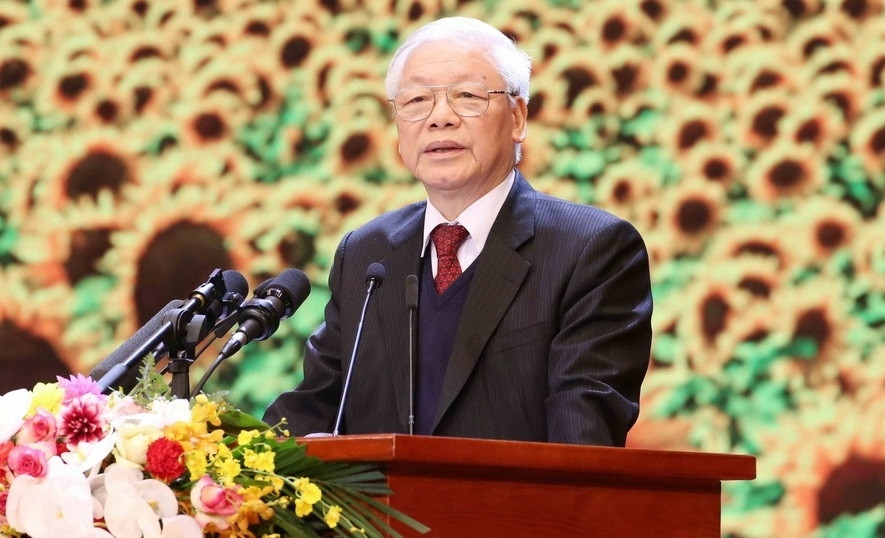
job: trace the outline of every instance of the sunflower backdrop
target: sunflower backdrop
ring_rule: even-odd
[[[588,1],[329,0],[286,2],[235,0],[31,0],[0,3],[0,392],[54,379],[56,373],[87,372],[171,299],[185,297],[217,267],[237,269],[254,285],[290,266],[307,271],[314,286],[308,302],[268,341],[252,344],[217,373],[213,387],[229,389],[231,400],[254,413],[298,381],[303,340],[321,320],[331,255],[342,234],[386,210],[421,198],[423,191],[400,164],[382,83],[388,59],[404,35],[443,14],[481,17],[515,38],[535,59],[529,133],[522,170],[540,190],[605,208],[634,222],[647,241],[652,265],[655,337],[641,417],[629,440],[632,446],[748,453],[758,456],[758,479],[726,485],[722,532],[729,536],[872,536],[885,534],[885,68],[885,12],[882,0]]]

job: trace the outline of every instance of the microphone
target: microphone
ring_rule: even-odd
[[[411,274],[406,277],[406,288],[405,292],[406,304],[409,314],[409,380],[408,387],[409,407],[408,426],[410,435],[414,433],[414,399],[415,395],[414,382],[414,370],[416,353],[417,314],[419,295],[419,285],[418,276]]]
[[[223,361],[237,352],[245,345],[253,340],[264,340],[271,336],[279,327],[279,321],[292,315],[305,300],[311,291],[310,281],[304,273],[297,269],[287,269],[274,279],[259,285],[253,298],[243,304],[238,318],[239,328],[223,347],[219,354]]]
[[[311,288],[308,277],[301,271],[296,269],[287,269],[275,278],[266,280],[257,286],[252,299],[242,305],[238,318],[240,325],[237,331],[227,342],[197,384],[191,394],[192,398],[196,396],[218,366],[252,340],[263,340],[269,337],[278,329],[280,320],[290,317],[309,295]]]
[[[90,371],[89,376],[96,381],[106,389],[113,387],[122,387],[124,392],[129,392],[137,383],[138,369],[129,369],[127,363],[139,360],[154,348],[150,346],[152,338],[163,327],[165,314],[171,310],[180,308],[186,303],[178,298],[170,302],[158,312],[121,345]]]
[[[386,275],[386,271],[383,265],[377,262],[373,262],[368,266],[365,279],[367,286],[366,296],[357,328],[352,354],[350,360],[349,367],[342,393],[337,415],[332,434],[334,436],[338,435],[350,382],[360,341],[362,330],[369,301],[373,291],[381,286]]]
[[[134,367],[144,356],[153,351],[158,358],[167,353],[167,348],[163,341],[171,331],[185,332],[187,328],[181,325],[188,324],[193,319],[214,318],[230,310],[238,308],[248,290],[248,284],[244,276],[236,271],[215,269],[207,281],[194,290],[187,301],[174,300],[169,303],[122,345],[92,370],[89,376],[96,380],[103,391],[109,391],[117,387],[128,393],[138,382],[138,369]],[[204,321],[199,321],[196,325],[203,325]],[[202,338],[202,333],[195,336]]]

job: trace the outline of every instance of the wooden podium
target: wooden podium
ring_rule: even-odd
[[[310,454],[331,461],[377,462],[386,475],[393,495],[386,498],[388,504],[432,528],[428,536],[464,538],[481,537],[720,537],[721,481],[755,478],[755,458],[751,456],[453,438],[380,434],[304,439]],[[407,536],[418,535],[394,524],[395,528]]]

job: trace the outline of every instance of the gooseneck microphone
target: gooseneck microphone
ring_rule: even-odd
[[[365,279],[367,286],[366,296],[357,328],[356,334],[347,374],[343,388],[337,415],[332,434],[334,436],[338,435],[350,382],[353,372],[356,357],[359,346],[363,326],[369,301],[374,290],[381,286],[386,275],[386,271],[383,265],[377,262],[373,262],[368,266]]]
[[[408,423],[409,435],[414,434],[414,409],[415,391],[414,387],[415,373],[415,360],[417,352],[417,341],[416,337],[417,329],[417,315],[419,295],[419,285],[418,276],[411,274],[406,277],[406,286],[405,291],[406,305],[409,312],[409,326],[408,330],[409,340],[409,348],[408,352],[409,368],[408,374],[409,378],[408,387],[409,408]]]

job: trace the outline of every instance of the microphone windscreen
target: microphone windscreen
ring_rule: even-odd
[[[406,304],[408,309],[413,310],[417,310],[419,297],[419,285],[418,276],[411,274],[406,277]]]
[[[124,362],[130,354],[149,341],[163,324],[163,316],[170,310],[182,307],[186,301],[175,299],[166,305],[120,346],[89,372],[89,376],[96,382],[115,366]],[[134,368],[112,388],[122,387],[125,393],[131,390],[137,383],[139,368]]]
[[[235,293],[245,298],[248,293],[248,283],[245,277],[240,273],[234,270],[225,270],[222,274],[225,289],[228,294]]]
[[[271,277],[258,284],[254,290],[253,296],[257,297],[261,296],[267,287],[272,283],[275,278]]]
[[[386,275],[386,271],[383,265],[377,262],[372,262],[368,267],[366,273],[366,283],[374,281],[376,286],[380,286],[383,282]]]
[[[304,272],[293,268],[285,270],[276,277],[267,287],[267,289],[277,289],[284,293],[283,300],[286,304],[287,313],[286,316],[290,315],[305,301],[311,290],[311,285],[309,279]]]

